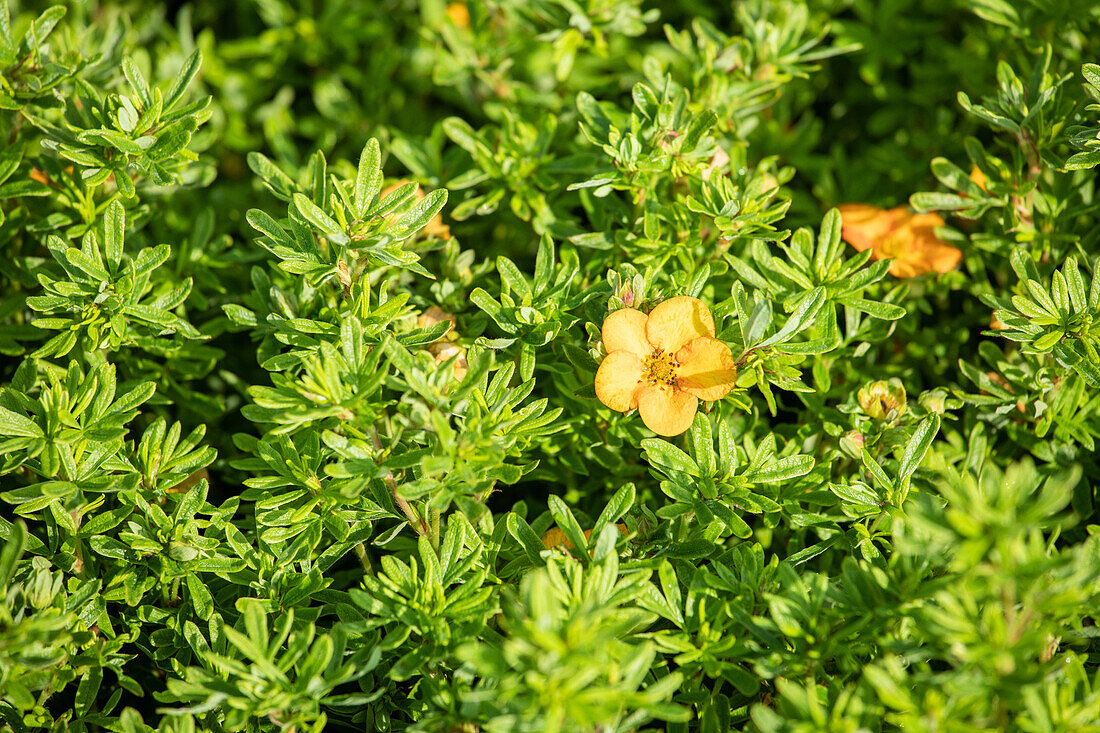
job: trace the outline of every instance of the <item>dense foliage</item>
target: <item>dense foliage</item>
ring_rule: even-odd
[[[151,731],[397,730],[426,731],[1100,731],[1100,461],[1100,198],[1100,4],[1092,0],[646,0],[310,0],[0,3],[0,730]],[[604,325],[616,312],[634,331]]]

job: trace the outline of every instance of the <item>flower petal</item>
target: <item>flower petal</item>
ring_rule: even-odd
[[[686,344],[701,336],[715,336],[715,329],[712,314],[703,302],[697,298],[686,296],[677,296],[664,301],[658,305],[650,312],[646,325],[646,334],[649,343],[667,352],[675,353]]]
[[[934,228],[944,226],[945,222],[941,216],[935,213],[925,213],[923,214],[914,214],[903,224],[913,230],[915,234],[932,237],[935,238],[934,232]]]
[[[646,385],[638,393],[638,410],[646,427],[660,435],[669,437],[681,434],[691,426],[698,406],[698,398],[681,390],[665,386],[654,386]]]
[[[897,277],[906,278],[933,272],[946,273],[958,266],[963,256],[961,250],[942,241],[935,233],[935,228],[944,225],[943,219],[937,214],[919,214],[912,217],[897,230],[897,234],[904,243],[904,249],[894,254],[897,258],[891,265],[890,272]]]
[[[951,246],[936,242],[932,243],[917,244],[908,252],[894,260],[890,267],[890,273],[899,278],[909,278],[933,272],[940,273],[946,273],[958,266],[962,259],[962,252],[956,248]]]
[[[605,406],[617,411],[624,412],[636,408],[638,403],[637,394],[643,373],[643,365],[641,359],[636,355],[624,350],[610,352],[602,362],[595,376],[595,391],[598,398]]]
[[[913,262],[908,259],[896,258],[891,263],[889,269],[890,274],[900,279],[906,279],[915,277],[924,273],[924,271],[918,267],[917,263]]]
[[[646,339],[646,328],[647,316],[640,311],[630,308],[623,308],[608,315],[605,319],[602,326],[601,335],[605,351],[609,353],[620,350],[624,350],[640,356],[646,356],[653,350]]]
[[[417,325],[420,328],[427,328],[438,323],[445,321],[449,322],[448,328],[444,335],[438,338],[441,339],[453,330],[457,322],[456,316],[445,311],[438,306],[433,305],[418,316]]]
[[[959,249],[945,244],[929,245],[924,259],[932,272],[944,273],[949,272],[957,267],[962,260],[963,254]]]
[[[542,537],[543,545],[548,549],[552,549],[556,547],[562,546],[567,549],[573,549],[574,545],[560,528],[554,527],[547,531]],[[590,540],[593,530],[589,529],[583,531],[584,539]],[[626,534],[626,527],[622,524],[617,525],[621,534]]]
[[[709,337],[699,337],[676,352],[676,359],[680,365],[677,372],[677,385],[680,389],[701,399],[711,401],[720,399],[730,392],[736,379],[736,365],[730,349],[724,342]]]
[[[428,351],[434,355],[436,364],[442,364],[454,357],[455,359],[452,368],[452,373],[456,380],[461,381],[465,379],[469,366],[465,350],[463,347],[453,343],[445,342],[444,343],[436,342],[428,346]]]
[[[906,220],[912,214],[903,206],[887,210],[864,204],[845,204],[838,207],[842,221],[842,238],[859,251],[863,251],[874,246],[876,242]]]
[[[988,185],[988,179],[984,172],[980,168],[974,165],[968,178],[979,187],[983,191],[988,194],[987,183]]]

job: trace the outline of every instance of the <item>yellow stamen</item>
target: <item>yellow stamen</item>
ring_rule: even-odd
[[[675,382],[676,371],[679,365],[672,354],[659,349],[654,349],[643,361],[644,375],[640,381],[646,381],[651,385],[671,385]]]

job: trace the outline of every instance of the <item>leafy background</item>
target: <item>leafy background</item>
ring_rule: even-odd
[[[250,2],[18,4],[0,10],[0,319],[0,536],[0,715],[6,729],[228,730],[352,728],[370,730],[1100,730],[1095,616],[1100,589],[1094,449],[1100,425],[1095,165],[1100,162],[1098,4],[1014,0],[637,2],[631,0],[424,2]],[[625,303],[647,307],[675,293],[702,297],[743,366],[736,391],[702,412],[685,436],[667,441],[598,404],[591,389],[603,317]],[[965,253],[958,271],[902,281],[843,244],[834,205],[852,201],[941,211],[943,237]],[[907,393],[891,415],[874,419],[858,402],[861,387],[894,377]],[[439,338],[462,347],[466,375],[434,357]],[[433,305],[457,316],[453,331],[417,318]],[[568,542],[548,549],[540,538],[555,527]]]

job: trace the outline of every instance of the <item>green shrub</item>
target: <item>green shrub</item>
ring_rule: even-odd
[[[424,731],[1100,731],[1100,532],[1096,443],[1100,430],[1100,58],[1100,5],[1052,0],[749,0],[731,3],[623,0],[346,0],[156,3],[89,1],[60,6],[0,1],[0,730],[152,731],[397,730]]]

